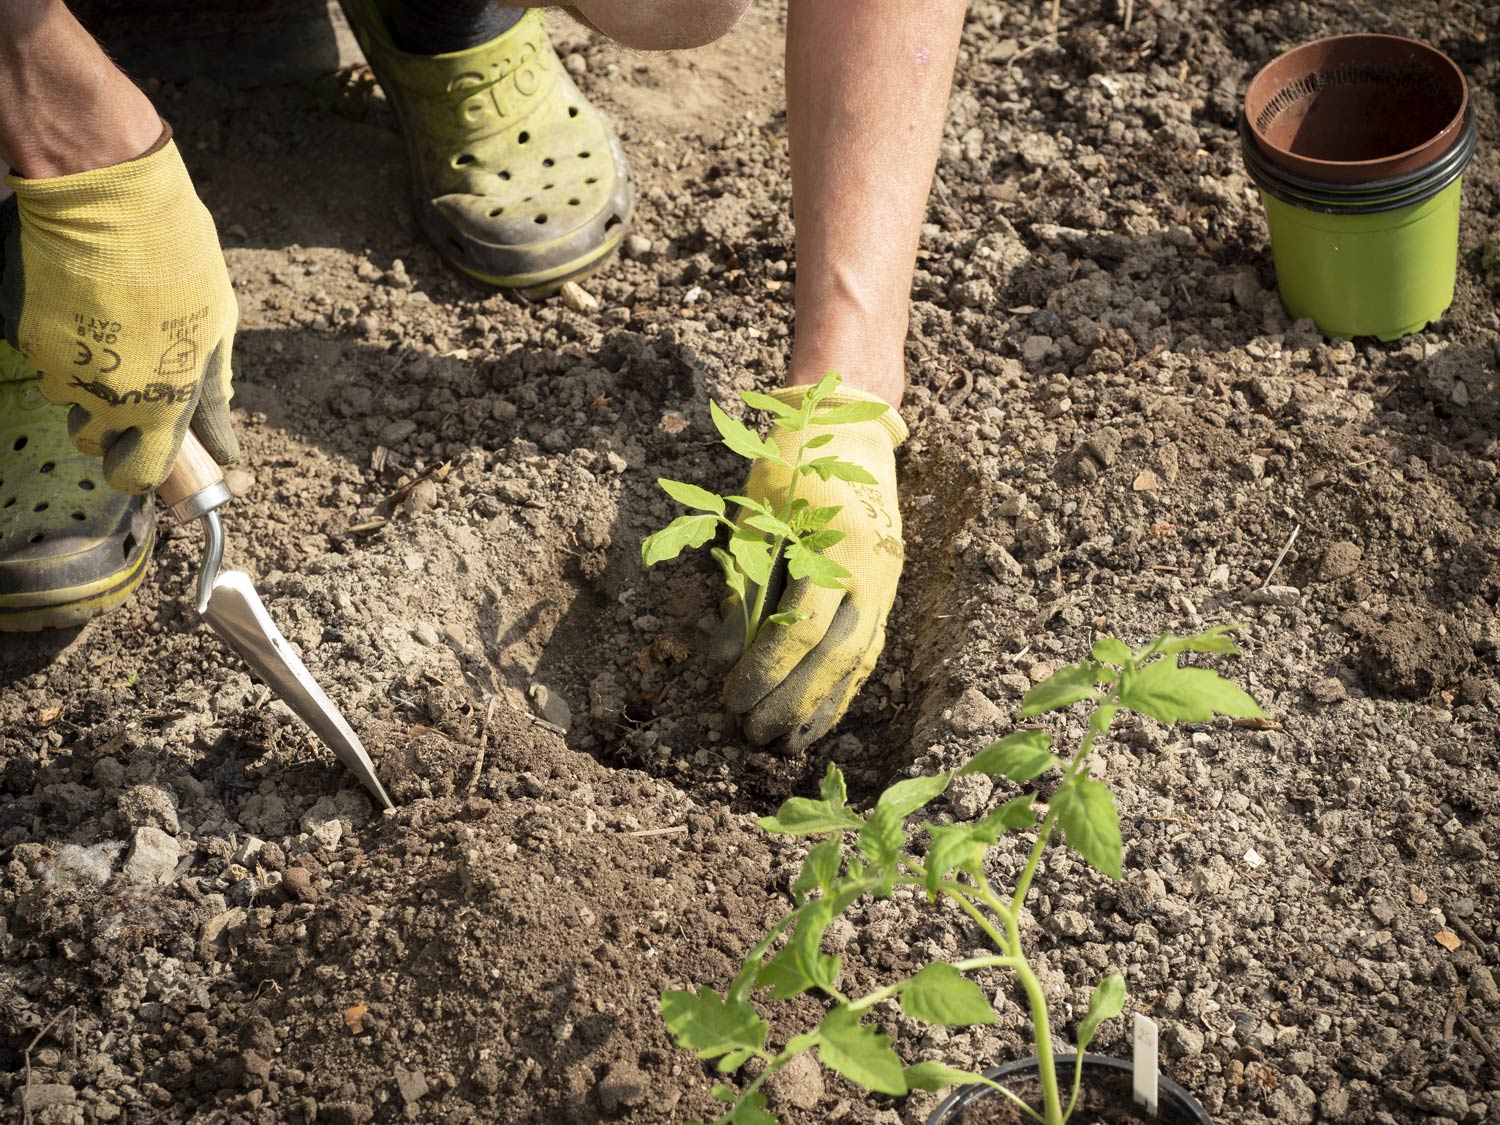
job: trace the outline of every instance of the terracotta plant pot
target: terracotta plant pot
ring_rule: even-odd
[[[1213,1125],[1211,1117],[1196,1099],[1178,1084],[1162,1075],[1158,1078],[1158,1112],[1155,1121],[1163,1125]],[[1089,1091],[1091,1080],[1120,1087],[1121,1109],[1128,1110],[1133,1107],[1130,1091],[1131,1087],[1132,1065],[1129,1061],[1100,1055],[1086,1054],[1083,1058],[1081,1090]],[[928,1119],[927,1125],[964,1125],[965,1112],[979,1102],[1003,1097],[988,1086],[970,1085],[955,1090],[938,1105]],[[1034,1080],[1038,1070],[1038,1059],[1032,1057],[1003,1065],[985,1072],[985,1077],[1008,1086],[1024,1086],[1029,1078]],[[1055,1055],[1055,1067],[1066,1099],[1077,1054]]]

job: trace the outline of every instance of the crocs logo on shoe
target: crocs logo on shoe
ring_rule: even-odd
[[[519,99],[530,99],[543,88],[545,73],[551,70],[554,56],[550,48],[543,51],[534,40],[522,43],[514,61],[508,56],[492,65],[492,76],[475,70],[454,77],[448,84],[448,93],[463,95],[455,110],[459,124],[470,129],[503,125],[508,118],[518,115],[515,107],[507,107],[506,100],[512,90]]]

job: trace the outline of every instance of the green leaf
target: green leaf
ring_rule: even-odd
[[[807,410],[813,409],[827,397],[835,391],[842,381],[841,377],[838,373],[829,371],[817,383],[806,390],[802,402],[802,409]]]
[[[673,480],[666,478],[658,478],[657,483],[669,496],[688,507],[721,515],[725,513],[725,501],[716,494],[693,484]]]
[[[809,507],[799,510],[791,521],[794,529],[800,533],[816,531],[822,528],[836,516],[842,509],[837,506],[814,508]]]
[[[671,990],[662,993],[660,1004],[663,1019],[679,1047],[695,1051],[700,1059],[710,1059],[739,1050],[758,1050],[765,1042],[768,1026],[747,1001],[728,1001],[704,986],[697,995],[687,991]]]
[[[726,498],[729,503],[735,504],[749,511],[762,514],[772,514],[770,508],[766,503],[746,496],[735,495]]]
[[[1186,651],[1209,653],[1237,654],[1239,650],[1233,640],[1226,634],[1243,628],[1237,624],[1226,624],[1212,627],[1191,637],[1183,638],[1173,637],[1170,633],[1166,634],[1156,642],[1156,650],[1166,655]]]
[[[814,988],[830,989],[835,986],[840,968],[840,960],[837,956],[820,952],[820,945],[823,934],[835,915],[835,902],[825,898],[817,898],[806,903],[797,910],[796,929],[781,951],[763,967],[757,977],[757,984],[769,989],[774,999],[787,999]]]
[[[961,776],[980,773],[990,776],[1003,776],[1020,784],[1033,779],[1054,765],[1062,765],[1060,761],[1047,751],[1053,737],[1046,731],[1029,730],[1010,734],[985,747],[960,771]]]
[[[846,533],[841,531],[829,529],[812,532],[802,537],[799,543],[802,549],[824,552],[846,538]]]
[[[741,399],[750,407],[767,411],[781,418],[788,418],[795,417],[799,412],[796,407],[783,403],[772,396],[753,391],[740,392]]]
[[[943,962],[933,962],[914,975],[900,991],[900,1004],[907,1015],[931,1024],[954,1027],[995,1024],[997,1020],[992,1006],[976,983],[964,977],[953,965]]]
[[[1122,842],[1114,797],[1104,784],[1084,777],[1079,777],[1059,788],[1052,798],[1051,806],[1057,813],[1065,834],[1066,843],[1097,869],[1117,881],[1121,878]]]
[[[746,596],[745,574],[732,556],[722,548],[714,547],[711,551],[711,555],[719,565],[723,573],[725,582],[729,589],[743,600]]]
[[[834,478],[854,483],[877,484],[876,479],[864,468],[852,462],[843,461],[831,455],[808,462],[802,466],[802,473],[816,473],[825,482]]]
[[[727,415],[716,403],[710,401],[710,412],[713,423],[723,438],[723,443],[736,453],[753,461],[765,459],[784,465],[785,463],[776,447],[760,437],[741,423]]]
[[[894,1096],[902,1096],[908,1092],[900,1059],[890,1047],[891,1039],[881,1034],[872,1026],[861,1024],[857,1015],[843,1005],[829,1012],[817,1031],[819,1056],[823,1064],[852,1081],[873,1091]]]
[[[778,612],[767,617],[767,623],[783,626],[789,626],[808,618],[811,615],[802,609],[794,609]]]
[[[891,867],[899,857],[902,846],[908,838],[904,828],[904,818],[887,809],[877,808],[866,820],[858,838],[858,845],[862,854],[874,865],[881,868]]]
[[[820,448],[828,444],[834,439],[835,435],[831,434],[821,434],[807,440],[804,445],[804,449],[808,450]]]
[[[794,899],[799,905],[811,891],[817,890],[826,894],[838,878],[842,863],[842,847],[839,839],[834,837],[823,841],[809,850],[801,872],[791,888]]]
[[[749,1049],[739,1049],[725,1055],[719,1059],[715,1069],[722,1074],[731,1073],[743,1066],[754,1054]]]
[[[821,800],[815,801],[808,798],[794,797],[784,802],[775,816],[762,818],[757,823],[766,831],[788,835],[808,835],[862,828],[865,821],[847,806],[847,793],[842,773],[830,762],[821,785]]]
[[[927,1061],[905,1068],[904,1078],[909,1090],[939,1091],[953,1085],[962,1084],[982,1083],[986,1082],[983,1076],[974,1072],[953,1068],[939,1062]]]
[[[791,526],[775,515],[755,514],[744,519],[745,525],[767,534],[785,538],[793,538],[795,534]]]
[[[1012,799],[991,812],[976,825],[976,832],[982,830],[986,835],[979,837],[990,843],[995,842],[1002,831],[1031,827],[1036,822],[1036,815],[1032,807],[1036,793],[1027,793]]]
[[[705,514],[680,516],[665,528],[646,538],[642,544],[642,561],[646,567],[677,557],[683,549],[699,547],[713,538],[718,526],[715,516]]]
[[[882,416],[891,408],[884,402],[856,401],[834,407],[812,416],[811,423],[818,426],[827,426],[866,422]]]
[[[982,860],[986,844],[977,834],[975,825],[956,825],[946,826],[926,825],[931,841],[924,861],[926,874],[925,886],[930,896],[936,897],[942,883],[951,871],[960,870],[972,872]]]
[[[731,1087],[723,1083],[715,1084],[711,1089],[711,1096],[716,1100],[723,1102],[731,1102],[735,1101],[737,1097],[737,1092]]]
[[[754,1091],[746,1095],[722,1120],[723,1125],[778,1125],[778,1119],[766,1109],[767,1097],[759,1091]]]
[[[1102,637],[1096,640],[1091,650],[1091,656],[1096,661],[1118,664],[1123,664],[1129,661],[1131,657],[1131,652],[1125,644],[1117,639],[1110,637]]]
[[[1091,661],[1062,667],[1025,694],[1020,714],[1027,717],[1063,708],[1082,700],[1094,697],[1098,666]]]
[[[1079,1025],[1077,1036],[1077,1050],[1081,1054],[1085,1051],[1103,1021],[1118,1016],[1123,1009],[1126,997],[1126,986],[1123,976],[1115,973],[1099,983],[1093,992],[1086,1015]]]
[[[1140,669],[1127,670],[1121,681],[1120,700],[1125,707],[1168,723],[1180,721],[1203,722],[1218,714],[1234,717],[1263,717],[1263,713],[1254,700],[1239,688],[1210,669],[1178,667],[1176,655],[1171,655],[1153,662]]]
[[[728,549],[744,574],[757,586],[764,586],[769,582],[772,569],[772,546],[758,535],[744,531],[737,531],[729,540]]]
[[[890,786],[882,793],[877,802],[877,809],[888,809],[902,819],[931,802],[946,791],[954,775],[948,772],[905,779]]]
[[[819,587],[836,590],[844,588],[844,580],[850,577],[850,572],[841,565],[817,551],[810,550],[801,543],[794,542],[788,545],[786,552],[788,572],[795,579],[806,579]]]

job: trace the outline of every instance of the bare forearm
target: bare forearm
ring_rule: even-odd
[[[129,161],[149,149],[161,135],[162,125],[146,96],[117,69],[60,0],[0,0],[0,162],[27,178],[46,178]]]
[[[858,0],[791,0],[787,40],[788,115],[797,235],[796,343],[789,380],[794,384],[816,381],[827,369],[839,370],[849,382],[897,404],[904,389],[904,351],[912,270],[941,137],[966,5],[965,0]]]

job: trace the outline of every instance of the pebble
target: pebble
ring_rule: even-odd
[[[1076,939],[1085,936],[1090,930],[1090,922],[1081,912],[1070,910],[1064,910],[1051,915],[1049,923],[1052,930],[1064,938]]]
[[[1317,576],[1320,581],[1330,581],[1349,576],[1357,571],[1362,559],[1362,550],[1359,545],[1348,541],[1339,541],[1329,546],[1319,564]]]
[[[1416,1095],[1415,1102],[1418,1108],[1430,1113],[1442,1115],[1461,1120],[1468,1113],[1469,1107],[1468,1097],[1464,1091],[1457,1086],[1446,1084],[1439,1084],[1426,1087]]]
[[[528,692],[536,712],[542,719],[566,732],[572,727],[572,715],[571,708],[559,693],[544,684],[538,682],[532,684]]]
[[[1482,860],[1488,857],[1488,849],[1486,843],[1478,831],[1472,829],[1468,829],[1455,834],[1449,845],[1449,850],[1456,856],[1463,859]]]
[[[1253,590],[1247,599],[1253,605],[1284,607],[1297,605],[1301,598],[1301,592],[1297,587],[1278,585],[1272,585]]]
[[[947,798],[954,815],[961,820],[970,820],[978,818],[984,811],[993,792],[993,780],[982,774],[974,774],[954,778],[947,792]]]
[[[388,448],[393,448],[416,431],[418,425],[410,419],[396,419],[384,426],[379,432],[377,440],[379,444]]]
[[[318,894],[317,890],[312,886],[310,873],[307,869],[300,867],[289,867],[283,875],[282,884],[286,889],[287,893],[300,902],[309,903],[316,901]]]
[[[1334,703],[1343,701],[1347,699],[1347,689],[1343,682],[1334,677],[1321,677],[1313,680],[1309,686],[1309,692],[1316,701],[1323,703]]]
[[[1191,1058],[1201,1054],[1205,1046],[1205,1038],[1202,1032],[1188,1024],[1178,1022],[1168,1025],[1163,1034],[1163,1041],[1168,1054],[1174,1057]]]
[[[629,1062],[617,1062],[612,1065],[598,1084],[597,1089],[600,1101],[606,1111],[612,1114],[623,1108],[633,1108],[645,1103],[650,1093],[650,1082],[637,1065]]]
[[[809,1051],[795,1056],[782,1068],[767,1079],[765,1086],[770,1101],[777,1106],[805,1110],[813,1110],[824,1096],[825,1085],[821,1067]]]
[[[249,493],[254,486],[256,478],[252,472],[242,468],[230,468],[224,474],[225,483],[234,497],[242,497]]]
[[[302,817],[299,823],[302,830],[310,835],[321,846],[330,850],[337,847],[342,837],[343,830],[337,807],[332,797],[323,796]]]
[[[1033,366],[1042,362],[1051,350],[1054,342],[1051,337],[1039,334],[1028,337],[1022,344],[1022,357],[1025,363]]]
[[[1021,563],[1017,560],[1003,547],[998,544],[991,544],[985,555],[985,561],[987,566],[996,577],[1017,579],[1024,576],[1024,569]]]
[[[429,647],[436,647],[441,643],[441,639],[436,629],[430,624],[426,622],[419,622],[412,630],[413,637],[423,645]]]
[[[131,828],[147,826],[158,828],[171,835],[177,834],[180,828],[174,800],[170,792],[158,785],[150,784],[133,785],[121,793],[117,800],[117,811],[124,822]]]
[[[138,885],[157,885],[169,883],[180,857],[178,841],[155,826],[139,827],[132,836],[130,851],[122,867],[122,873],[127,880]]]
[[[429,1092],[429,1087],[424,1074],[419,1070],[409,1070],[397,1064],[394,1068],[394,1074],[399,1092],[405,1104],[410,1105],[418,1101]]]
[[[436,482],[429,478],[424,478],[416,483],[408,493],[403,504],[404,509],[408,515],[415,515],[436,509],[438,500],[438,487]]]
[[[377,317],[367,314],[357,318],[354,323],[355,331],[364,338],[374,337],[380,330],[380,323]]]
[[[577,76],[587,73],[589,68],[587,58],[578,52],[568,53],[563,60],[565,69],[572,75]]]
[[[966,736],[982,733],[1002,724],[1006,720],[1002,710],[976,687],[968,687],[952,705],[949,715],[951,726],[956,733]]]
[[[631,234],[625,240],[625,253],[628,258],[639,261],[649,261],[653,254],[653,244],[650,239],[638,234]]]
[[[563,284],[560,290],[560,297],[565,306],[575,312],[586,313],[597,311],[599,307],[599,301],[594,296],[575,282],[570,281]]]

